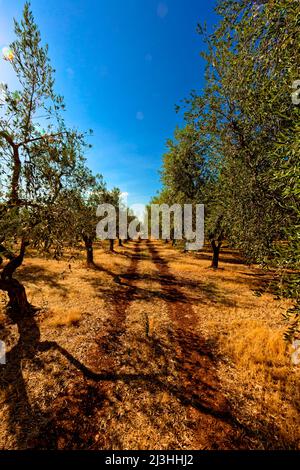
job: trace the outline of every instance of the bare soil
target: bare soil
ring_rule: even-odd
[[[111,255],[102,248],[95,249],[96,266],[87,270],[80,256],[68,269],[64,261],[42,260],[33,253],[18,273],[35,303],[43,307],[38,312],[11,325],[2,312],[1,337],[8,345],[7,364],[0,366],[0,391],[1,415],[0,448],[5,449],[282,449],[299,449],[299,370],[291,366],[289,352],[282,339],[281,311],[289,304],[275,301],[268,293],[260,299],[253,295],[253,289],[261,284],[264,273],[257,268],[244,266],[237,253],[227,250],[221,256],[221,270],[209,270],[208,253],[184,254],[167,245],[150,240],[128,242]],[[251,325],[255,326],[255,337],[251,336]],[[60,321],[68,313],[66,322]]]

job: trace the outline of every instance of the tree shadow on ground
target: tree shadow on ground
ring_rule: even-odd
[[[114,359],[122,345],[119,336],[125,335],[125,330],[118,325],[119,317],[115,317],[108,336],[97,338],[99,349],[95,357],[99,367],[88,367],[55,341],[40,341],[40,332],[33,310],[24,318],[10,314],[11,320],[17,325],[19,333],[18,343],[7,353],[7,364],[0,367],[0,386],[6,393],[6,403],[8,407],[8,421],[9,433],[15,437],[16,449],[92,449],[113,448],[112,436],[104,430],[99,431],[99,419],[108,424],[118,401],[116,386],[121,382],[129,385],[138,395],[146,391],[154,396],[160,392],[165,392],[177,400],[185,409],[192,408],[196,412],[203,428],[213,430],[215,443],[220,448],[280,448],[291,448],[292,443],[270,442],[270,432],[266,429],[258,432],[253,423],[253,428],[241,424],[235,417],[221,391],[214,368],[216,357],[212,346],[207,344],[195,331],[186,330],[184,324],[167,331],[167,339],[153,334],[146,337],[137,337],[133,343],[133,350],[125,357],[130,373],[121,373],[118,366],[105,368],[105,362],[101,356],[106,347],[106,353]],[[52,401],[46,413],[42,412],[37,405],[30,402],[21,363],[28,360],[30,364],[37,360],[42,361],[40,354],[51,350],[55,351],[66,359],[76,372],[67,389],[63,390]],[[128,302],[140,296],[149,300],[159,295],[129,284],[123,287],[115,300],[117,306],[126,310]],[[187,304],[187,298],[174,287],[174,281],[165,268],[165,273],[161,273],[160,279],[165,289],[161,293],[169,303]],[[136,280],[136,261],[139,257],[135,246],[135,256],[127,274]],[[142,360],[137,353],[138,348],[147,347],[150,354]],[[151,420],[156,421],[153,411],[149,409],[141,409]],[[209,286],[207,295],[215,295],[214,286]],[[118,331],[118,342],[114,338],[114,329]],[[157,363],[161,365],[154,370],[152,366]]]
[[[12,317],[12,321],[17,324],[19,335],[19,342],[8,352],[6,364],[0,367],[0,389],[6,393],[6,404],[8,408],[8,431],[15,439],[15,448],[20,449],[71,449],[106,448],[108,436],[101,435],[95,443],[95,436],[99,434],[96,415],[105,415],[111,411],[115,405],[107,388],[108,384],[123,382],[139,390],[147,390],[154,395],[163,390],[174,397],[185,407],[191,407],[203,415],[214,419],[219,426],[225,425],[229,428],[235,430],[232,448],[243,448],[251,445],[242,436],[258,438],[257,432],[243,426],[237,421],[220,395],[219,387],[210,369],[214,363],[214,354],[194,332],[186,332],[183,339],[181,332],[169,332],[169,339],[166,341],[154,335],[143,340],[147,342],[153,354],[153,360],[160,358],[161,369],[156,372],[148,371],[142,363],[136,362],[133,373],[122,373],[112,370],[100,372],[93,371],[81,362],[71,353],[54,341],[40,341],[40,331],[33,312],[24,318]],[[52,402],[47,412],[42,412],[37,404],[31,403],[26,388],[26,382],[23,377],[22,362],[42,360],[39,354],[51,350],[55,351],[65,357],[77,372],[68,391],[62,391]],[[170,359],[177,372],[169,377]],[[194,361],[195,354],[202,357],[201,362]],[[132,368],[132,357],[127,358]],[[147,414],[151,414],[150,410],[143,410]],[[181,350],[178,354],[178,344]],[[261,434],[260,440],[265,439]],[[181,352],[185,350],[183,357]]]
[[[94,262],[95,263],[91,264],[88,266],[87,267],[88,270],[93,270],[96,272],[98,272],[106,274],[111,277],[114,281],[118,283],[119,281],[119,275],[116,273],[107,268],[103,266],[100,266],[98,263]],[[85,276],[84,278],[85,280],[89,280],[89,277]]]
[[[79,389],[82,392],[81,401],[86,399],[87,403],[82,403],[84,411],[87,407],[91,411],[92,403],[96,406],[100,406],[106,394],[100,393],[99,388],[95,388],[91,383],[86,384],[86,380],[97,383],[105,381],[113,382],[118,381],[130,382],[135,381],[148,382],[161,384],[156,374],[145,374],[140,372],[129,374],[114,373],[110,372],[98,373],[91,370],[79,361],[69,352],[54,341],[48,341],[40,342],[40,332],[33,312],[22,318],[12,318],[17,325],[19,333],[19,342],[7,353],[6,364],[0,367],[0,388],[6,392],[6,402],[9,406],[9,433],[15,437],[17,449],[31,447],[28,437],[37,447],[38,443],[33,440],[29,430],[36,427],[38,423],[41,424],[45,419],[38,407],[32,405],[28,396],[22,370],[22,361],[27,360],[33,360],[38,353],[47,351],[51,349],[60,352],[82,375],[81,380],[84,379]],[[51,448],[56,447],[52,442],[54,435],[54,430],[49,430],[46,424],[46,429],[43,430],[42,434],[48,429],[50,435],[44,437]],[[68,405],[69,411],[72,415],[74,408],[71,396],[70,401]],[[80,422],[80,415],[76,414],[76,419]],[[87,440],[84,438],[84,445],[87,446]],[[62,430],[58,431],[58,439]],[[74,436],[76,441],[76,432]]]
[[[65,294],[67,293],[67,288],[61,284],[62,279],[63,281],[65,270],[60,273],[56,273],[47,269],[43,267],[38,266],[34,266],[21,266],[16,274],[16,278],[20,278],[24,283],[29,282],[38,285],[41,283],[45,283],[50,287],[59,291]]]
[[[118,275],[108,270],[99,268],[99,272],[104,272],[110,275],[116,285],[115,291],[111,291],[111,286],[106,285],[105,281],[101,280],[96,277],[84,276],[83,279],[91,285],[95,290],[98,296],[102,299],[110,300],[113,298],[125,298],[127,294],[127,290],[132,288],[131,282],[138,281],[142,281],[150,284],[150,288],[144,287],[134,286],[134,292],[133,299],[138,300],[150,300],[156,298],[164,300],[168,302],[176,302],[180,301],[184,303],[194,302],[197,303],[215,303],[229,307],[234,307],[237,305],[212,281],[196,281],[188,279],[176,279],[166,276],[158,278],[156,274],[140,274],[136,272],[129,272]],[[151,284],[160,281],[164,282],[165,286],[189,289],[195,294],[190,294],[188,300],[178,289],[171,291],[152,288]]]

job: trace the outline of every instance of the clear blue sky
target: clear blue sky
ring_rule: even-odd
[[[56,90],[64,96],[67,107],[67,122],[83,130],[92,128],[95,134],[90,140],[93,146],[87,155],[88,165],[93,171],[102,173],[109,187],[116,185],[124,192],[129,192],[128,203],[147,203],[159,188],[159,171],[167,137],[171,137],[175,126],[181,122],[181,117],[175,113],[174,106],[192,90],[203,88],[204,63],[199,54],[204,47],[202,40],[196,33],[196,24],[206,21],[209,29],[218,21],[213,9],[216,1],[207,0],[31,0],[32,10],[41,31],[43,42],[47,42],[52,63],[56,70]],[[0,0],[0,47],[7,45],[13,38],[12,17],[19,18],[24,1],[18,0]],[[1,59],[0,70],[0,81],[14,81],[5,67],[10,66]]]

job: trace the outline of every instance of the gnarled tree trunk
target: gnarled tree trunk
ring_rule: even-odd
[[[9,297],[9,302],[7,306],[9,315],[13,318],[15,318],[20,315],[23,316],[31,310],[31,307],[27,299],[26,292],[24,286],[17,280],[12,277],[15,271],[22,263],[24,259],[25,249],[28,244],[25,240],[22,240],[21,247],[19,255],[9,259],[11,260],[7,264],[2,271],[0,281],[0,289],[6,291]]]
[[[109,241],[110,251],[114,251],[114,239],[110,239]]]
[[[13,315],[19,314],[23,316],[31,309],[30,305],[27,299],[25,288],[18,280],[12,278],[12,279],[6,281],[0,280],[0,288],[8,293],[9,298],[9,302],[7,306],[8,311]]]

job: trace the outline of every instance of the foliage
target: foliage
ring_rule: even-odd
[[[28,307],[24,288],[17,280],[12,278],[14,271],[22,263],[26,247],[30,242],[36,244],[44,237],[61,243],[64,235],[61,231],[62,214],[58,202],[71,187],[79,188],[86,174],[83,153],[86,146],[84,134],[66,127],[62,114],[64,107],[63,98],[54,92],[54,72],[50,64],[47,46],[42,46],[40,33],[30,10],[30,5],[26,2],[23,13],[23,18],[19,23],[15,21],[15,29],[16,39],[11,45],[12,54],[10,58],[10,62],[20,86],[20,90],[10,91],[6,85],[2,88],[0,129],[0,173],[1,181],[0,204],[1,254],[10,260],[1,273],[0,288],[8,292],[12,304],[21,311]],[[16,242],[22,240],[19,256],[13,254]]]
[[[299,78],[299,36],[300,14],[298,2],[285,0],[265,1],[225,0],[218,2],[216,9],[221,19],[215,31],[209,35],[199,25],[198,32],[203,35],[208,49],[202,55],[207,62],[205,87],[201,95],[193,91],[183,104],[186,126],[181,130],[174,131],[176,136],[185,135],[188,129],[194,132],[193,148],[200,148],[202,166],[200,176],[197,172],[199,152],[185,152],[186,142],[179,138],[175,147],[172,141],[168,142],[169,151],[164,157],[162,173],[163,190],[162,195],[167,194],[173,198],[196,202],[200,197],[206,206],[206,231],[209,239],[215,241],[225,236],[230,244],[240,249],[249,263],[257,263],[279,271],[281,294],[295,297],[296,303],[294,318],[298,320],[300,244],[299,226],[300,214],[299,108],[291,100],[292,83]],[[201,186],[201,191],[190,191]],[[210,175],[203,179],[202,175]]]

